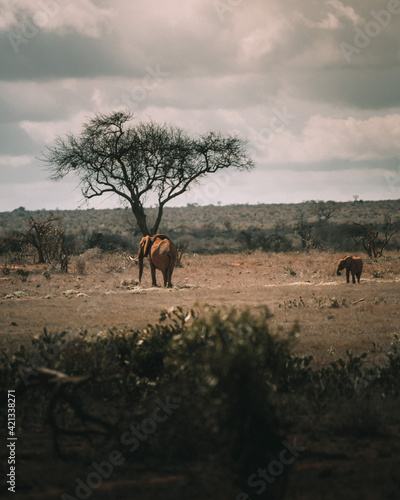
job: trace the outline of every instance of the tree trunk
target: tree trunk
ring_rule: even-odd
[[[36,248],[36,249],[38,253],[38,262],[39,264],[44,263],[46,263],[46,259],[45,259],[43,251],[40,245],[39,244]]]
[[[143,206],[140,205],[140,206],[132,204],[131,207],[132,207],[132,211],[136,219],[139,228],[143,235],[144,236],[151,235],[151,234],[147,226],[147,224],[146,215],[144,211]]]
[[[151,235],[153,235],[157,234],[159,226],[160,225],[163,213],[163,205],[160,204],[158,210],[158,212],[157,217],[151,230]]]

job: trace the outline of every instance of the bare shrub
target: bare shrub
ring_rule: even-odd
[[[30,227],[24,236],[26,242],[36,249],[39,263],[50,263],[54,261],[59,261],[63,271],[68,273],[69,255],[70,252],[65,243],[65,229],[54,224],[61,222],[62,217],[53,215],[51,212],[44,220],[37,220],[30,216],[29,223]]]
[[[185,242],[187,243],[184,245],[179,244],[178,243],[177,250],[178,255],[177,256],[176,267],[183,267],[182,262],[182,260],[183,254],[188,247],[189,246],[189,242]]]
[[[51,272],[49,270],[45,270],[42,274],[48,282],[49,280],[50,282],[51,276]]]
[[[16,271],[17,276],[21,279],[22,282],[26,282],[30,274],[30,270],[18,269]]]
[[[10,273],[10,268],[6,265],[5,265],[1,268],[3,276],[8,276]]]
[[[80,259],[81,258],[86,261],[91,260],[96,260],[101,258],[103,254],[102,250],[96,247],[95,247],[88,249],[80,255]]]
[[[352,223],[362,228],[364,234],[361,236],[352,238],[357,242],[359,240],[370,258],[378,258],[382,257],[383,251],[393,237],[400,229],[400,221],[392,222],[391,216],[387,216],[385,223],[384,234],[382,238],[379,238],[379,232],[369,225],[362,224],[357,222]]]
[[[80,258],[78,258],[75,262],[76,272],[77,270],[78,274],[82,275],[86,274],[86,262],[84,259]]]

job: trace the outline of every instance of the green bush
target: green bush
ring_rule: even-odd
[[[46,390],[38,370],[44,367],[70,377],[88,376],[88,380],[75,388],[67,389],[61,402],[52,403],[56,415],[62,414],[65,427],[70,430],[76,426],[76,417],[72,421],[71,400],[82,410],[102,413],[110,420],[109,410],[113,411],[120,432],[152,410],[155,399],[167,396],[180,407],[163,426],[165,430],[154,437],[149,457],[166,461],[183,460],[212,460],[240,469],[242,474],[249,474],[281,449],[286,420],[301,403],[304,413],[331,411],[346,401],[350,406],[362,398],[398,395],[400,391],[400,341],[396,333],[384,367],[367,363],[367,353],[356,357],[348,350],[344,359],[340,358],[321,368],[312,368],[312,356],[297,356],[293,354],[299,330],[297,323],[287,332],[271,332],[269,310],[264,307],[254,310],[220,309],[205,307],[201,315],[178,308],[162,312],[158,323],[139,330],[114,329],[93,336],[84,332],[68,341],[66,333],[54,334],[44,331],[42,335],[33,339],[31,349],[21,348],[12,355],[3,354],[0,364],[0,383],[4,388],[25,387],[19,400],[27,399],[31,419],[42,419],[54,391]],[[349,412],[348,422],[343,430],[347,432],[367,432],[370,427],[356,413]],[[146,458],[147,448],[143,447],[133,460]],[[363,427],[357,430],[358,420]]]

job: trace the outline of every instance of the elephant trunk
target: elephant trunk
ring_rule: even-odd
[[[338,267],[337,271],[336,275],[337,273],[337,276],[341,276],[340,268]]]
[[[139,268],[139,282],[141,282],[141,280],[143,272],[143,261],[144,257],[142,249],[139,252],[138,256]]]
[[[139,245],[139,250],[137,260],[138,258],[139,264],[139,281],[140,283],[142,277],[143,271],[143,261],[145,256],[147,256],[150,250],[152,244],[152,240],[150,236],[147,236],[143,237]]]

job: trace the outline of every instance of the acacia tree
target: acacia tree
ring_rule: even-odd
[[[62,216],[54,216],[51,212],[49,216],[42,220],[37,220],[32,217],[29,220],[29,229],[24,236],[25,241],[34,247],[38,253],[39,263],[50,263],[56,259],[60,261],[62,270],[68,273],[69,252],[65,244],[65,230],[59,226],[54,225],[62,220]]]
[[[353,236],[353,240],[356,242],[361,241],[364,249],[370,258],[377,258],[381,257],[385,248],[392,238],[400,229],[400,221],[392,222],[390,215],[385,222],[385,232],[382,238],[378,238],[379,232],[370,226],[352,221],[354,225],[360,226],[364,233],[362,236]]]
[[[306,249],[307,247],[311,247],[312,237],[312,232],[313,226],[309,223],[303,210],[299,210],[297,217],[297,222],[295,226],[295,234],[300,237],[303,249]]]
[[[60,180],[70,173],[76,174],[80,179],[82,194],[86,200],[108,193],[116,194],[128,203],[136,219],[139,228],[143,235],[156,234],[162,218],[164,206],[170,201],[188,190],[191,184],[209,174],[225,168],[231,167],[241,170],[248,170],[254,166],[246,151],[247,142],[236,136],[224,136],[218,132],[210,132],[196,138],[190,138],[181,128],[165,125],[159,125],[151,121],[138,123],[134,127],[131,123],[133,116],[130,112],[115,112],[108,114],[98,114],[84,125],[82,132],[78,135],[69,134],[64,138],[57,137],[54,146],[46,149],[43,160],[47,163],[53,180]],[[144,204],[150,193],[156,194],[158,207],[157,216],[151,228],[148,224]]]
[[[324,223],[329,221],[333,216],[337,210],[336,202],[332,201],[326,201],[319,200],[313,203],[312,208],[313,213],[317,216],[320,223]]]

